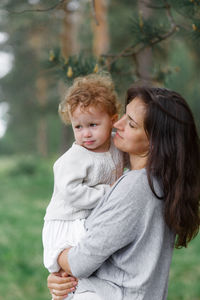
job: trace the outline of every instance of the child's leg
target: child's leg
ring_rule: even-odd
[[[57,259],[60,253],[66,248],[70,246],[75,246],[85,234],[85,230],[84,225],[85,219],[79,220],[69,221],[59,220],[45,221],[43,229],[43,235],[42,233],[44,252],[43,258],[45,267],[47,268],[50,273],[58,272],[60,268],[57,262]]]

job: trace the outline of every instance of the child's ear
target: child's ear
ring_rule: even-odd
[[[118,121],[118,114],[114,114],[116,115],[113,115],[111,119],[112,123],[113,124]]]

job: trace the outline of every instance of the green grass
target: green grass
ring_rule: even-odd
[[[0,160],[0,193],[1,197],[0,206],[0,299],[9,300],[23,300],[28,299],[41,300],[50,299],[46,285],[47,272],[42,265],[42,250],[41,233],[45,209],[52,191],[52,173],[51,168],[53,164],[49,161],[43,161],[36,158],[22,157],[20,158],[5,158]]]
[[[45,160],[35,157],[1,157],[0,160],[0,261],[0,299],[9,300],[44,300],[51,299],[46,286],[46,278],[48,273],[44,268],[42,262],[42,251],[41,232],[43,224],[43,218],[46,206],[51,196],[53,183],[52,166],[53,160]],[[187,249],[176,250],[175,249],[170,274],[169,291],[168,300],[195,300],[200,299],[200,265],[199,261],[200,249],[200,234],[189,246]]]
[[[189,247],[185,249],[175,250],[174,253],[170,273],[169,292],[168,296],[168,300],[200,300],[200,234],[187,246]]]

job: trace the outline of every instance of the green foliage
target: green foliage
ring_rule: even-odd
[[[97,68],[97,64],[99,68],[103,67],[104,63],[104,59],[102,57],[102,59],[98,61],[93,55],[87,55],[87,56],[82,53],[78,55],[72,56],[70,56],[68,60],[64,60],[57,48],[56,50],[50,50],[49,57],[48,68],[51,68],[56,66],[56,71],[55,69],[54,73],[57,78],[62,78],[64,82],[68,82],[71,85],[75,77],[84,76],[89,74],[95,72],[95,67]]]
[[[193,19],[197,16],[199,16],[199,12],[200,4],[199,0],[169,0],[170,5],[180,14],[187,18],[192,19]]]
[[[164,80],[164,85],[168,88],[175,90],[184,96],[192,110],[195,117],[198,128],[200,133],[200,109],[199,92],[199,88],[198,84],[195,84],[196,76],[199,71],[198,61],[198,57],[193,56],[193,61],[190,60],[191,54],[189,47],[184,47],[184,42],[180,40],[179,43],[175,42],[171,44],[171,52],[169,53],[170,57],[169,57],[171,64],[172,72],[167,75]]]
[[[141,14],[138,15],[131,18],[130,26],[130,30],[132,34],[133,43],[132,41],[133,46],[137,45],[139,43],[143,43],[144,45],[148,45],[156,39],[161,40],[162,40],[162,36],[168,32],[169,28],[169,24],[167,20],[162,20],[162,23],[154,17],[148,18],[146,21]]]
[[[148,4],[146,4],[147,8],[151,8],[150,16],[147,18],[143,16],[143,12],[139,10],[136,4],[128,2],[123,4],[119,3],[120,7],[117,12],[115,5],[113,5],[114,11],[114,17],[118,17],[115,22],[111,10],[109,16],[112,35],[111,45],[111,51],[118,47],[125,36],[125,44],[119,54],[111,55],[102,55],[102,59],[95,59],[91,54],[91,48],[84,57],[82,54],[75,57],[70,57],[67,63],[59,59],[60,76],[70,83],[75,76],[86,75],[93,72],[95,64],[98,62],[99,68],[109,71],[117,83],[121,79],[129,81],[132,78],[132,82],[139,80],[137,69],[134,64],[134,59],[130,65],[129,57],[135,58],[135,55],[145,48],[151,46],[154,51],[154,68],[152,71],[153,76],[152,80],[159,82],[159,84],[164,84],[165,78],[172,72],[173,68],[168,67],[168,71],[162,71],[167,68],[162,68],[162,59],[166,64],[166,52],[170,53],[170,40],[180,39],[186,37],[192,46],[199,44],[200,36],[199,24],[200,10],[199,2],[196,0],[187,1],[189,0],[163,1],[153,0]],[[118,21],[119,13],[120,12],[122,23]],[[157,56],[159,60],[160,66],[156,63]],[[113,43],[115,38],[119,43]],[[58,60],[55,54],[55,63]],[[116,30],[112,32],[112,26]],[[123,59],[122,63],[118,62]],[[183,14],[187,11],[187,15]],[[167,43],[162,41],[167,40]],[[67,73],[67,80],[65,76]]]
[[[25,175],[29,176],[34,174],[36,171],[36,165],[33,160],[28,159],[24,160],[23,158],[23,160],[21,159],[17,164],[15,168],[12,170],[11,175],[15,176],[22,175],[22,174]]]
[[[15,180],[15,177],[18,176],[32,176],[38,174],[44,174],[46,170],[44,170],[44,166],[43,166],[41,157],[25,156],[21,156],[16,159],[15,166],[9,171],[9,175],[12,176],[13,176],[13,180]]]
[[[14,157],[9,156],[0,158],[0,179],[1,183],[0,188],[1,199],[0,204],[0,263],[1,267],[0,278],[0,299],[9,300],[27,300],[46,300],[51,299],[46,285],[46,280],[48,273],[43,266],[42,259],[42,247],[41,234],[43,223],[43,217],[53,189],[53,176],[52,167],[54,158],[46,160],[35,157]],[[175,249],[170,272],[169,291],[168,300],[196,300],[200,298],[200,288],[199,284],[200,278],[200,267],[198,263],[200,250],[200,234],[189,245],[187,249],[176,250]],[[35,171],[30,175],[23,171],[19,172],[17,176],[13,176],[13,172],[24,158],[27,164],[32,166]]]
[[[198,20],[194,20],[194,23],[192,25],[193,30],[190,34],[190,36],[191,40],[195,42],[197,45],[198,47],[200,44],[200,20],[196,19]]]

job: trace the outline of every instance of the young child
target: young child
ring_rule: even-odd
[[[65,123],[71,122],[75,138],[75,141],[70,149],[61,156],[54,164],[54,189],[52,197],[46,211],[43,232],[44,258],[44,266],[51,272],[58,272],[60,268],[57,262],[58,255],[67,247],[76,245],[84,235],[85,231],[84,226],[84,221],[98,202],[110,187],[123,173],[123,154],[114,146],[111,133],[113,124],[118,118],[118,112],[119,106],[114,88],[113,83],[109,76],[95,75],[87,75],[89,76],[77,78],[69,89],[64,100],[60,105],[59,110],[61,117]]]

